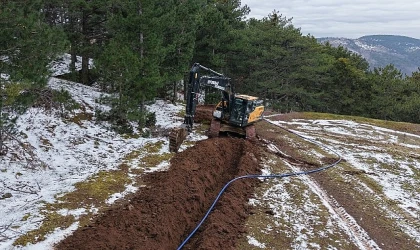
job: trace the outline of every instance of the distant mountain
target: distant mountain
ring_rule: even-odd
[[[323,43],[329,42],[334,47],[342,46],[355,53],[359,54],[369,62],[371,68],[383,67],[392,63],[396,68],[400,69],[402,73],[411,76],[412,72],[417,71],[420,66],[420,40],[411,37],[391,35],[370,35],[368,36],[364,36],[357,39],[339,38],[333,37],[317,38],[318,42]]]

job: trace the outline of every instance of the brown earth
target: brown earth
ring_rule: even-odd
[[[198,105],[196,111],[194,118],[194,122],[199,123],[210,123],[211,120],[213,116],[213,110],[215,109],[215,105]]]
[[[80,228],[67,238],[56,246],[56,249],[176,249],[193,230],[209,208],[219,192],[227,182],[237,176],[259,173],[259,147],[243,139],[235,138],[216,138],[198,142],[195,146],[177,154],[171,161],[171,166],[169,170],[150,174],[143,177],[147,187],[141,189],[131,200],[120,206],[107,211],[87,227]],[[259,180],[253,179],[235,181],[227,190],[215,207],[213,211],[198,232],[183,249],[234,249],[235,241],[244,231],[244,222],[249,210],[247,202]]]
[[[237,176],[260,173],[260,164],[263,147],[259,142],[252,142],[238,138],[214,138],[202,141],[171,158],[171,167],[167,171],[151,173],[142,177],[146,186],[142,188],[129,200],[103,213],[88,226],[80,228],[56,246],[56,249],[176,249],[187,237],[201,220],[225,184]],[[197,232],[186,244],[183,249],[236,249],[236,240],[246,233],[244,225],[247,217],[251,212],[247,202],[252,196],[255,188],[260,182],[256,179],[243,179],[233,183],[228,187],[208,218]],[[343,187],[337,188],[336,184],[327,172],[314,175],[316,180],[330,196],[334,197],[354,218],[365,218],[360,223],[374,240],[384,249],[416,249],[416,242],[404,242],[405,236],[381,223],[382,215],[362,199],[358,200]],[[280,140],[273,127],[268,128],[266,122],[263,126],[259,126],[258,135],[276,145],[284,152],[302,163],[302,159],[293,154],[293,148],[287,148],[287,142]],[[203,121],[211,115],[212,106],[198,108],[195,121]],[[313,168],[318,166],[303,164],[307,168]]]

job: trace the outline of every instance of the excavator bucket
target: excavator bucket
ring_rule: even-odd
[[[171,131],[169,134],[169,148],[170,152],[178,152],[179,149],[183,141],[185,140],[188,133],[186,128],[184,127],[179,127],[171,130]]]

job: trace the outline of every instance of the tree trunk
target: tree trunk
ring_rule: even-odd
[[[76,67],[77,57],[76,53],[77,43],[74,37],[74,35],[72,36],[73,35],[69,36],[74,38],[72,38],[70,40],[71,45],[70,50],[71,59],[70,64],[70,71],[73,75],[76,71]],[[74,14],[70,14],[68,18],[69,18],[70,30],[71,33],[75,33],[76,20],[75,20],[76,18],[72,15]],[[74,80],[76,80],[75,78]]]
[[[144,36],[142,32],[141,31],[139,35],[140,51],[140,59],[143,59],[144,57]],[[142,12],[142,7],[140,3],[139,2],[138,10],[138,14],[140,17],[143,13]]]
[[[83,37],[82,52],[82,59],[81,80],[82,84],[88,85],[89,83],[89,73],[88,69],[89,63],[89,57],[88,55],[86,46],[89,46],[89,41],[86,41],[87,34],[88,30],[87,23],[87,15],[86,11],[83,11],[82,18],[82,32],[84,39]]]
[[[177,100],[177,83],[178,85],[177,81],[174,81],[173,84],[173,96],[172,103],[175,104]]]
[[[2,110],[3,108],[2,93],[0,92],[0,151],[0,155],[2,155],[3,149],[3,131],[4,133],[3,122],[4,124]],[[4,86],[0,85],[0,91],[3,89],[3,87]]]
[[[71,45],[70,54],[71,54],[70,71],[71,73],[75,73],[76,71],[76,65],[77,59],[76,50],[76,46],[73,42]]]
[[[81,80],[82,84],[89,85],[90,85],[89,80],[89,68],[88,70],[89,64],[89,57],[87,56],[85,52],[84,52],[82,56],[82,63],[81,76]]]

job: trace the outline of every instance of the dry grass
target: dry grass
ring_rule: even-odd
[[[67,228],[72,224],[78,220],[80,226],[84,226],[90,223],[95,214],[100,213],[111,206],[106,201],[114,194],[123,192],[128,184],[137,185],[142,184],[135,178],[144,173],[146,168],[155,166],[163,161],[170,159],[171,154],[159,154],[161,148],[164,142],[160,141],[159,142],[146,144],[145,147],[133,151],[124,158],[123,163],[119,166],[117,170],[109,171],[102,171],[92,176],[85,181],[74,184],[74,191],[56,196],[56,202],[52,203],[44,203],[41,209],[41,214],[44,218],[42,223],[39,228],[32,230],[21,236],[14,242],[14,245],[26,245],[29,243],[36,243],[45,240],[46,236],[57,228]],[[131,167],[127,164],[132,160],[138,160],[143,163],[138,166]],[[77,209],[84,209],[84,213],[77,217],[70,213]],[[28,219],[32,216],[28,214],[24,219]]]

